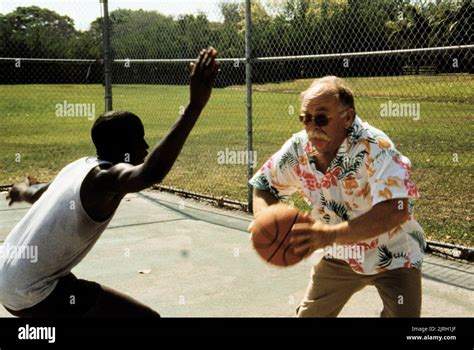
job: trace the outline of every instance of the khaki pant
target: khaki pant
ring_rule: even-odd
[[[323,259],[319,264],[312,268],[310,281],[306,295],[296,312],[298,317],[336,317],[353,294],[369,285],[375,286],[383,302],[383,309],[380,317],[419,317],[421,310],[421,270],[413,268],[402,268],[391,270],[373,275],[363,275],[355,273],[345,261],[334,259]]]

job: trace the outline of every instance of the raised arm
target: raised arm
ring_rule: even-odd
[[[185,110],[172,127],[168,133],[154,149],[143,164],[135,166],[129,164],[123,163],[118,164],[106,170],[99,172],[93,181],[97,184],[97,187],[114,192],[123,193],[137,192],[142,190],[162,181],[171,169],[199,116],[210,98],[212,87],[219,69],[220,64],[214,60],[218,52],[213,48],[202,50],[196,63],[191,65],[190,97],[190,101]]]

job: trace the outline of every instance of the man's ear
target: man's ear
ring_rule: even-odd
[[[346,112],[345,121],[345,128],[348,129],[352,124],[354,120],[355,116],[355,112],[353,108],[349,108]]]

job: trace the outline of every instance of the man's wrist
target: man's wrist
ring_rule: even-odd
[[[345,244],[349,244],[351,243],[349,238],[350,236],[350,227],[348,221],[345,221],[341,223],[333,226],[332,225],[333,230],[332,231],[332,239],[333,239],[332,243],[338,244],[341,245]]]
[[[34,203],[32,199],[34,194],[32,190],[31,189],[27,189],[23,191],[22,192],[20,195],[20,200],[24,202],[26,202],[32,204]]]

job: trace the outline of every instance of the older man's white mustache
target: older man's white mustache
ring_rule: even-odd
[[[318,130],[308,130],[307,133],[309,138],[312,139],[319,139],[325,141],[330,141],[330,137],[324,133]]]

